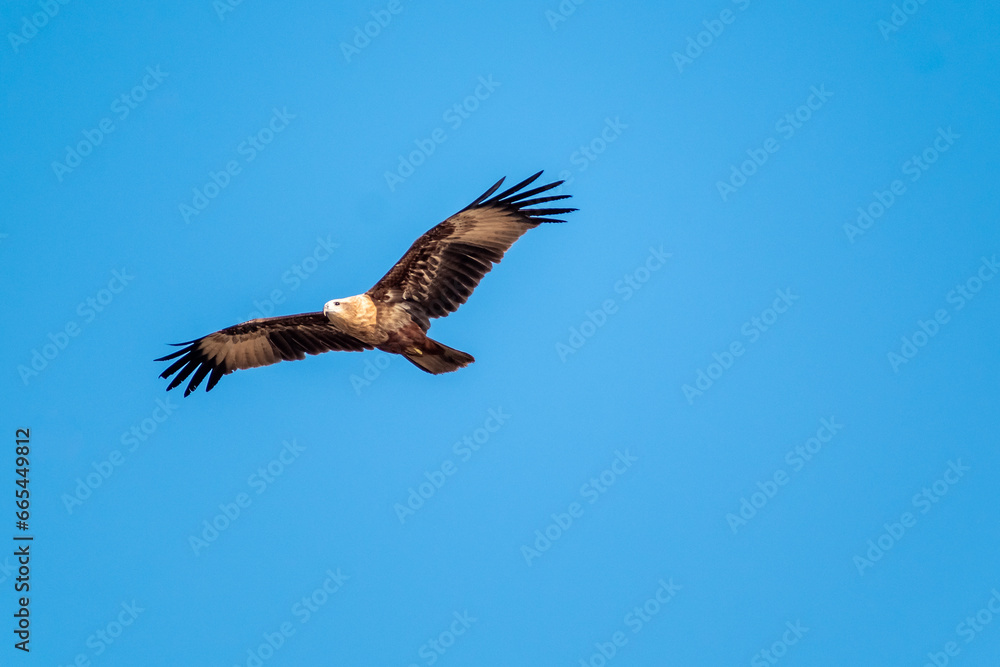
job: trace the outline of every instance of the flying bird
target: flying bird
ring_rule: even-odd
[[[322,312],[254,319],[175,346],[182,348],[155,361],[173,361],[160,378],[174,376],[166,389],[173,389],[191,377],[183,396],[188,396],[208,376],[206,391],[210,391],[223,376],[237,370],[263,366],[331,351],[359,351],[377,349],[402,356],[431,375],[451,372],[475,362],[474,356],[449,347],[426,336],[431,318],[446,317],[466,301],[476,286],[521,235],[542,223],[565,221],[554,217],[577,210],[573,208],[533,208],[542,204],[567,198],[571,195],[538,196],[560,185],[563,180],[525,190],[541,175],[541,171],[495,196],[504,179],[497,182],[477,199],[418,238],[398,262],[366,293],[327,301]]]

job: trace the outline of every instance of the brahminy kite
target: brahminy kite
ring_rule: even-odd
[[[254,319],[176,346],[183,348],[155,361],[175,360],[159,377],[166,378],[176,374],[166,389],[173,389],[192,376],[183,395],[188,396],[208,376],[206,391],[211,390],[222,376],[241,369],[257,367],[331,351],[359,351],[375,349],[402,355],[419,368],[431,374],[449,373],[474,362],[474,356],[441,344],[426,335],[431,318],[445,317],[464,303],[481,280],[521,235],[542,223],[565,221],[554,217],[577,210],[573,208],[529,208],[567,198],[571,195],[537,196],[563,184],[559,181],[524,190],[543,173],[539,173],[494,196],[505,179],[501,179],[473,202],[418,238],[404,255],[373,287],[363,294],[326,301],[322,312]]]

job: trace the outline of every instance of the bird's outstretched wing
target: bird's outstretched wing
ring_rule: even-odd
[[[405,303],[418,307],[410,309],[412,315],[427,329],[427,318],[445,317],[464,303],[484,276],[522,234],[544,222],[565,222],[551,216],[558,216],[577,210],[573,208],[528,208],[545,203],[565,199],[570,195],[537,196],[563,183],[559,181],[524,190],[543,173],[539,173],[494,196],[504,179],[499,181],[467,207],[436,226],[417,239],[400,260],[367,293],[373,300],[391,303]]]
[[[184,347],[155,361],[177,360],[159,376],[165,379],[177,373],[166,389],[174,389],[194,373],[184,393],[185,397],[196,390],[205,377],[209,376],[206,392],[211,390],[222,376],[237,370],[269,365],[283,361],[304,359],[306,354],[318,354],[330,351],[363,351],[373,347],[336,328],[322,312],[278,317],[256,319],[224,329],[195,340],[175,345]]]

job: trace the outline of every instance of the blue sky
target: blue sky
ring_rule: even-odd
[[[4,269],[3,411],[6,538],[14,537],[15,429],[30,428],[31,654],[18,651],[8,631],[2,664],[103,665],[863,665],[986,664],[1000,654],[997,502],[999,236],[997,222],[1000,9],[987,3],[885,2],[806,6],[741,0],[673,4],[576,2],[459,3],[211,3],[185,4],[13,2],[3,6],[0,258]],[[525,235],[459,312],[432,325],[434,338],[477,356],[475,365],[438,377],[382,353],[336,353],[226,376],[213,391],[184,398],[158,378],[167,347],[259,315],[318,311],[327,299],[364,292],[397,260],[416,237],[471,201],[502,175],[519,180],[543,168],[580,211]],[[16,611],[14,558],[0,557],[0,608]]]

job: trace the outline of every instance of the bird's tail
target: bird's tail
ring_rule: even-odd
[[[428,337],[422,348],[414,348],[414,352],[407,352],[403,355],[420,369],[432,374],[441,374],[455,371],[476,361],[473,356],[464,352],[446,346]]]

